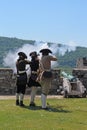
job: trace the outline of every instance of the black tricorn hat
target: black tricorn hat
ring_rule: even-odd
[[[38,55],[36,51],[34,51],[32,52],[28,55],[33,56],[38,56],[39,54]]]
[[[26,58],[27,58],[27,55],[23,52],[19,52],[18,55],[23,57]]]
[[[52,53],[52,51],[50,49],[46,48],[47,49],[42,49],[41,48],[40,53],[46,53],[44,52],[48,53]]]

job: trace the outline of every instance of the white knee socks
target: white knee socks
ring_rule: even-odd
[[[19,93],[16,93],[16,100],[19,100]]]
[[[36,93],[37,91],[37,87],[32,87],[31,93],[31,97],[30,102],[34,102]]]
[[[42,108],[46,108],[46,100],[47,96],[43,94],[41,94],[41,96]]]
[[[23,101],[24,97],[24,94],[21,93],[20,96],[20,101]]]

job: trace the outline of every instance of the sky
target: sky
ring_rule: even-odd
[[[11,37],[15,37],[20,39],[29,40],[33,40],[40,41],[57,43],[66,44],[74,46],[83,46],[87,47],[87,0],[0,0],[0,36]]]

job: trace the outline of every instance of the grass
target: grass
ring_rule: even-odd
[[[40,98],[36,98],[36,104],[37,104],[36,108],[29,108],[29,99],[25,99],[24,102],[26,106],[25,107],[25,108],[20,107],[15,105],[15,100],[11,99],[4,100],[0,100],[0,130],[87,130],[87,99],[85,98],[77,98],[59,99],[54,98],[52,99],[47,99],[47,101],[49,105],[50,109],[49,111],[45,110],[42,110],[40,107],[41,103]]]

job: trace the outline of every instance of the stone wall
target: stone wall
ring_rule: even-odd
[[[72,72],[72,75],[80,79],[81,83],[82,82],[86,89],[87,89],[87,69],[85,68],[74,68]]]
[[[83,58],[81,58],[77,59],[76,68],[79,68],[84,69],[82,68],[87,69],[87,58],[85,57]]]
[[[9,68],[0,68],[0,95],[4,95],[3,94],[5,95],[14,94],[16,89],[16,85],[15,82],[16,80],[14,75],[13,74],[13,70]]]
[[[51,83],[51,88],[49,94],[55,94],[56,96],[57,93],[57,89],[60,87],[58,86],[62,86],[63,82],[63,80],[60,75],[61,75],[61,70],[59,69],[53,69],[52,71],[53,75],[53,79]]]
[[[16,75],[12,72],[14,71],[10,68],[0,68],[0,95],[14,95],[16,91]],[[53,74],[53,79],[51,85],[50,93],[48,94],[56,94],[57,91],[56,91],[59,86],[60,84],[61,86],[60,75],[60,69],[54,69],[52,70]],[[30,90],[31,91],[29,87],[26,87],[26,94],[30,94]],[[41,88],[38,88],[38,90],[37,94],[40,94],[41,92]]]
[[[87,89],[87,58],[85,57],[77,59],[76,68],[73,69],[72,74],[74,76],[80,79],[81,83],[82,82],[86,89]]]

